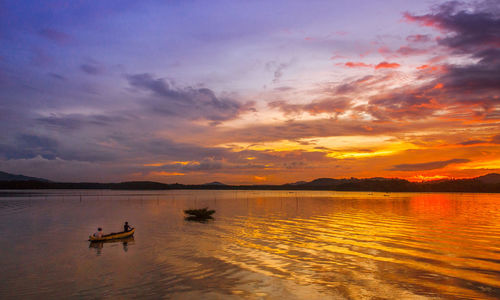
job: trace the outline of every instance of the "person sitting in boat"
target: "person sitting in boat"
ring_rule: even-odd
[[[98,231],[94,233],[93,236],[97,238],[101,238],[103,236],[102,232],[102,228],[99,227],[97,230]]]
[[[124,225],[124,232],[127,232],[131,230],[132,228],[129,226],[127,220]]]

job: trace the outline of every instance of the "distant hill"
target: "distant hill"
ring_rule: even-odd
[[[23,175],[17,175],[4,172],[0,171],[0,181],[33,181],[50,182],[49,180],[41,178],[25,176]]]
[[[300,186],[319,187],[325,187],[337,185],[341,180],[337,179],[327,178],[319,178],[310,182],[306,182],[302,184],[298,184],[295,186]]]
[[[286,185],[297,186],[302,185],[308,182],[304,181],[297,181],[297,182],[285,184]]]
[[[500,182],[500,174],[495,173],[491,173],[489,174],[477,177],[476,179],[484,183],[493,184],[499,184]]]
[[[0,172],[0,189],[106,189],[129,190],[320,190],[343,191],[367,191],[390,192],[463,192],[480,193],[485,192],[500,193],[500,174],[493,173],[469,179],[445,179],[436,181],[412,182],[397,178],[385,178],[379,177],[358,179],[354,178],[335,179],[331,178],[320,178],[307,182],[298,182],[281,185],[227,185],[220,182],[214,182],[198,185],[176,184],[169,184],[147,181],[136,181],[116,183],[68,182],[52,182],[44,179]]]
[[[219,182],[215,181],[214,182],[206,183],[202,185],[209,186],[226,186],[226,184]]]

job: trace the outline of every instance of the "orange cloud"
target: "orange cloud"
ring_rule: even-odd
[[[157,171],[152,171],[154,172],[150,172],[150,175],[159,176],[181,176],[185,175],[184,173],[174,172]]]
[[[386,61],[382,62],[375,66],[375,69],[390,68],[396,68],[400,67],[400,64],[396,63],[394,63],[384,62]]]
[[[441,83],[439,83],[435,85],[434,88],[435,89],[441,89],[445,86]]]
[[[362,62],[347,62],[344,64],[339,64],[350,68],[369,67],[371,67],[374,65],[364,63]]]

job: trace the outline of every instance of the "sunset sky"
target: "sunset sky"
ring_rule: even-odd
[[[13,1],[0,1],[0,171],[61,181],[99,181],[151,180],[168,183],[200,183],[219,181],[230,184],[278,184],[325,177],[398,177],[413,180],[472,177],[500,171],[500,1],[409,1],[405,0],[273,1]]]

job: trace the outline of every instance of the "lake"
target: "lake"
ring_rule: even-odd
[[[494,299],[500,298],[500,194],[410,193],[388,193],[310,191],[149,191],[68,190],[0,191],[0,299],[126,299],[130,298],[205,299]],[[101,226],[105,233],[120,231],[125,220],[137,229],[133,238],[111,243],[91,244],[86,239]],[[183,209],[203,207],[215,209],[214,219],[204,223],[185,221]]]

